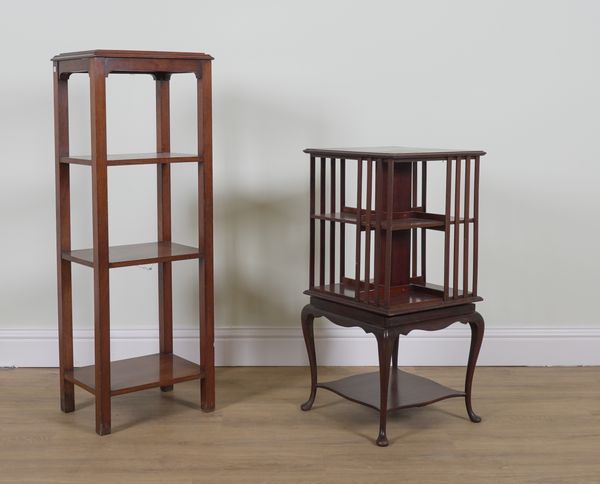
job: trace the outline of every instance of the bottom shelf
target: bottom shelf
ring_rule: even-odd
[[[173,384],[191,380],[200,379],[204,376],[204,372],[199,365],[172,354],[153,354],[144,356],[111,362],[111,395],[113,396],[161,386],[168,386]],[[91,393],[95,393],[95,365],[66,370],[65,379],[85,389]]]
[[[380,288],[379,295],[379,305],[376,305],[376,295],[372,280],[370,284],[368,293],[361,287],[359,300],[355,299],[356,287],[354,281],[350,281],[343,284],[338,283],[324,286],[317,286],[306,291],[305,294],[335,301],[342,301],[352,305],[389,315],[395,315],[447,306],[459,305],[483,300],[481,298],[470,293],[464,295],[462,290],[457,290],[457,298],[452,298],[454,290],[449,288],[450,299],[444,300],[444,287],[429,283],[423,284],[411,283],[391,288],[389,307],[383,304],[384,296]]]
[[[454,390],[429,379],[392,368],[390,372],[390,381],[388,395],[388,411],[404,408],[424,406],[448,398],[465,396],[464,392]],[[347,399],[379,410],[380,406],[380,395],[379,372],[374,372],[347,377],[336,381],[317,384],[317,386],[331,391]]]

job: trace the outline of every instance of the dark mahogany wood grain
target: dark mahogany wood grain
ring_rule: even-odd
[[[395,147],[366,148],[305,149],[310,156],[310,234],[309,289],[305,291],[312,301],[302,310],[302,327],[311,369],[311,393],[301,409],[312,409],[317,388],[326,388],[351,400],[379,410],[380,422],[376,445],[387,446],[387,414],[389,410],[425,405],[449,397],[464,397],[468,415],[473,422],[481,421],[472,409],[471,398],[472,379],[484,332],[483,318],[476,312],[474,303],[482,300],[477,291],[479,159],[485,152]],[[472,335],[464,392],[455,391],[436,383],[398,371],[399,337],[417,329],[431,331],[443,329],[455,322],[471,325]],[[338,382],[318,383],[313,326],[314,318],[323,316],[342,327],[359,327],[376,337],[380,371],[372,374],[350,377]],[[427,164],[438,161],[445,164],[445,213],[427,212],[428,187]],[[432,284],[426,272],[427,230],[441,231],[445,241],[439,255],[443,262],[442,285]],[[338,246],[335,236],[338,225],[341,240],[347,224],[354,227],[356,235],[353,246],[346,247],[346,240]],[[352,178],[350,186],[356,195],[354,201],[344,200],[348,174]],[[320,159],[321,177],[315,177],[315,159]],[[336,159],[341,160],[340,179],[336,179]],[[329,278],[325,277],[326,254],[329,259]],[[328,175],[324,167],[327,158],[332,163]],[[474,173],[473,192],[470,179],[472,161]],[[318,241],[315,228],[318,220],[321,229]],[[330,227],[330,238],[325,238],[325,225]],[[340,188],[340,205],[336,199],[338,181]],[[330,197],[329,208],[325,202],[326,194]],[[319,268],[318,284],[315,272],[317,264]],[[335,270],[335,261],[339,261],[339,271]],[[346,170],[349,160],[353,168]],[[354,268],[346,272],[346,264]],[[472,262],[468,258],[472,247]]]
[[[329,302],[316,297],[311,297],[311,303],[303,308],[301,317],[303,331],[311,369],[311,387],[309,399],[301,405],[302,410],[310,410],[313,406],[318,388],[328,389],[352,401],[378,410],[380,415],[380,424],[376,444],[383,447],[389,444],[387,437],[387,415],[389,411],[410,407],[424,406],[447,398],[464,397],[467,412],[471,421],[476,423],[482,420],[473,410],[471,397],[472,385],[476,364],[484,333],[484,320],[475,310],[475,304],[467,304],[455,307],[445,307],[441,309],[420,311],[408,315],[383,316],[367,311],[351,307],[347,304]],[[470,324],[472,331],[471,348],[469,354],[464,391],[454,390],[427,379],[397,370],[398,347],[399,335],[406,335],[415,330],[436,331],[445,328],[456,322]],[[358,327],[376,337],[379,359],[379,372],[357,375],[331,382],[318,383],[313,327],[315,317],[325,317],[335,324],[345,327]]]
[[[213,195],[212,172],[212,70],[211,63],[207,62],[202,65],[202,71],[196,74],[197,78],[197,130],[198,155],[203,160],[198,165],[198,234],[199,246],[203,256],[199,261],[200,309],[200,363],[205,373],[201,383],[201,408],[207,412],[213,411],[215,407],[214,329],[214,291],[213,246]]]
[[[54,57],[55,141],[58,284],[59,354],[61,382],[61,409],[67,413],[74,410],[73,381],[89,389],[92,384],[95,396],[96,432],[102,436],[111,432],[111,395],[159,385],[163,391],[171,390],[173,383],[193,378],[202,378],[202,409],[211,411],[215,406],[212,214],[212,151],[211,56],[200,53],[101,50],[62,53]],[[160,355],[111,365],[110,354],[109,269],[117,267],[158,263],[158,286]],[[113,73],[151,74],[156,86],[156,153],[108,154],[106,131],[106,77]],[[108,166],[152,164],[157,165],[157,238],[156,242],[108,247]],[[182,361],[173,356],[172,325],[172,261],[199,258],[200,290],[200,328],[201,366],[186,367],[181,373]],[[83,369],[73,369],[71,262],[76,262],[94,268],[94,324],[95,366]],[[171,242],[171,163],[189,162],[198,164],[199,249]],[[173,153],[170,146],[169,81],[173,73],[192,73],[198,78],[198,152],[194,154]],[[70,202],[69,177],[70,163],[91,166],[92,184],[93,248],[72,251],[70,235]],[[80,73],[90,74],[91,154],[82,156],[70,155],[68,137],[68,103],[67,88],[70,75]],[[156,368],[164,368],[183,375],[155,378]]]
[[[171,354],[173,350],[172,292],[172,265],[170,261],[158,262],[158,301],[159,323],[159,346],[161,354]],[[162,163],[157,166],[157,240],[161,243],[171,242],[171,165]],[[168,153],[170,149],[170,74],[155,76],[156,90],[156,148],[158,153]],[[173,386],[161,386],[162,391],[171,391]]]
[[[90,64],[91,137],[91,146],[93,166],[92,173],[93,239],[94,305],[94,323],[96,410],[96,432],[100,435],[111,434],[111,411],[110,388],[111,377],[110,356],[109,259],[108,208],[107,138],[106,129],[106,73],[104,64],[98,59],[91,59]]]
[[[465,392],[454,390],[428,379],[396,369],[390,371],[387,401],[387,410],[391,411],[404,408],[424,406],[448,398],[465,396]],[[327,389],[347,399],[375,409],[380,411],[380,372],[372,372],[353,376],[330,382],[319,383],[316,387]]]
[[[62,258],[62,252],[71,250],[70,199],[70,167],[60,163],[61,158],[69,154],[68,89],[68,80],[60,78],[55,71],[54,76],[54,113],[55,147],[56,221],[58,317],[60,383],[60,405],[63,412],[71,412],[75,410],[74,389],[73,384],[65,379],[65,372],[73,368],[72,298],[71,262]]]
[[[129,59],[133,58],[148,59],[184,59],[207,60],[213,60],[213,57],[205,53],[187,52],[150,51],[126,50],[111,50],[95,49],[97,50],[79,51],[75,52],[61,53],[53,57],[51,61],[60,61],[78,59],[86,59],[95,57],[110,58],[122,58]]]
[[[203,378],[203,371],[199,365],[172,354],[154,354],[139,357],[111,362],[111,385],[110,394],[113,396],[156,387],[169,387],[176,383]],[[95,378],[95,367],[92,365],[68,370],[66,376],[68,380],[94,394],[96,393]]]
[[[305,294],[336,302],[340,302],[340,297],[349,298],[342,303],[359,308],[366,308],[370,311],[387,316],[400,315],[425,310],[429,310],[446,306],[450,307],[484,300],[480,297],[471,295],[463,296],[463,291],[459,290],[458,295],[461,299],[444,301],[443,286],[430,283],[396,286],[390,289],[390,301],[388,307],[374,305],[377,298],[383,296],[381,286],[376,293],[373,285],[368,296],[363,296],[360,301],[354,301],[356,290],[355,284],[340,283],[325,286],[316,286],[311,289],[304,291]]]
[[[386,147],[336,148],[308,148],[303,151],[318,156],[337,156],[350,159],[367,158],[380,158],[400,160],[404,160],[411,162],[417,159],[443,160],[450,156],[464,155],[477,156],[482,156],[486,154],[484,151],[476,150],[458,150],[438,149],[392,146]]]
[[[309,276],[310,280],[308,294],[342,302],[387,315],[400,314],[447,305],[452,306],[481,300],[476,293],[477,282],[478,170],[479,155],[470,155],[480,151],[466,151],[443,158],[449,151],[396,147],[357,148],[353,151],[309,149],[312,170],[317,158],[320,162],[320,177],[312,171],[310,184],[311,214]],[[431,297],[431,291],[422,291],[428,287],[426,233],[430,230],[443,232],[444,240],[443,259],[443,281],[443,289],[441,297]],[[427,164],[435,160],[425,161],[432,152],[446,165],[445,213],[427,212]],[[341,200],[344,196],[348,172],[357,196],[349,205],[345,199],[338,206],[336,186],[340,186]],[[336,244],[336,233],[345,234],[346,224],[356,227],[356,237],[348,244]],[[470,160],[475,160],[475,181],[471,195],[471,184],[463,180],[462,166],[470,177]],[[352,279],[347,277],[346,264],[354,266]],[[469,257],[471,233],[473,237],[473,258]],[[336,164],[338,158],[342,160],[339,179]],[[328,173],[325,169],[327,160],[332,164]],[[325,227],[329,227],[329,237],[325,238]],[[346,170],[347,162],[351,162],[352,170]],[[345,255],[350,250],[353,261]],[[320,202],[318,208],[315,203],[317,196]],[[339,272],[334,262],[339,260]],[[314,230],[318,222],[319,234]],[[324,271],[328,262],[330,271]],[[471,199],[474,209],[471,216]],[[365,157],[372,154],[378,158]]]
[[[189,162],[197,163],[201,161],[198,155],[177,153],[173,153],[166,150],[153,153],[111,154],[107,156],[107,166],[114,166],[144,164],[163,164]],[[61,163],[68,163],[92,166],[92,157],[89,155],[73,155],[61,157]]]
[[[108,262],[108,267],[111,268],[176,261],[179,260],[196,259],[200,257],[200,251],[196,248],[168,241],[114,246],[109,247]],[[82,249],[63,252],[63,259],[89,266],[94,268],[94,256],[93,249]]]

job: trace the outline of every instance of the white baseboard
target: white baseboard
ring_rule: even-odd
[[[561,366],[600,365],[600,329],[487,328],[478,364],[485,366]],[[216,363],[220,366],[298,366],[307,364],[306,352],[300,328],[218,328],[216,332]],[[399,363],[406,366],[447,366],[464,365],[467,359],[470,337],[470,330],[462,325],[435,332],[416,331],[401,339]],[[374,338],[358,329],[332,327],[315,330],[318,364],[328,366],[368,366],[377,364],[377,353]],[[58,365],[57,330],[0,330],[0,366],[35,367],[54,367]],[[115,360],[158,352],[158,334],[156,330],[136,329],[132,330],[115,330],[111,332],[111,359]],[[198,333],[194,330],[174,330],[174,352],[193,361],[198,361]],[[80,331],[74,332],[75,366],[93,364],[93,331]]]

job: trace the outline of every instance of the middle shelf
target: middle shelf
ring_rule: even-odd
[[[112,166],[146,164],[178,163],[185,162],[200,162],[203,160],[196,154],[186,154],[170,152],[155,152],[153,153],[110,154],[107,157],[107,165]],[[60,163],[77,164],[91,166],[93,163],[90,155],[71,155],[60,158]]]
[[[424,228],[444,231],[445,225],[445,215],[413,211],[396,213],[391,223],[392,230],[407,230],[417,228]],[[337,222],[357,225],[357,217],[356,212],[337,212],[333,213],[314,214],[310,217],[316,220]],[[377,226],[376,213],[371,211],[369,223],[369,227],[374,230]],[[362,211],[360,220],[361,230],[365,230],[367,226],[367,216],[366,212]],[[384,215],[381,221],[381,228],[386,231],[388,223]],[[454,224],[456,219],[450,216],[449,223]],[[459,218],[458,223],[465,224],[464,218]],[[470,223],[474,220],[471,218],[466,221]]]
[[[184,245],[168,241],[155,242],[115,246],[109,247],[109,267],[111,268],[173,261],[191,259],[197,259],[201,257],[199,249],[194,247]],[[94,267],[94,258],[93,249],[80,249],[78,250],[65,251],[61,254],[63,259],[85,265],[90,267]]]

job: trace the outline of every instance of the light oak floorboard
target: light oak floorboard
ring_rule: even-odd
[[[127,483],[223,482],[392,483],[600,483],[600,368],[477,368],[474,386],[474,409],[484,418],[481,424],[471,424],[466,415],[463,399],[450,399],[430,406],[391,413],[388,422],[389,448],[377,448],[374,443],[378,428],[377,411],[349,402],[326,390],[319,390],[313,411],[303,412],[298,407],[308,396],[309,374],[308,368],[218,368],[217,373],[217,411],[203,414],[199,407],[199,382],[179,383],[171,394],[154,389],[112,398],[113,434],[101,438],[95,434],[93,396],[77,388],[75,413],[63,414],[59,410],[57,369],[0,369],[0,482],[17,483],[55,482],[60,483],[122,482]],[[464,368],[419,368],[410,370],[458,389],[463,385]],[[321,382],[373,368],[320,368]]]

